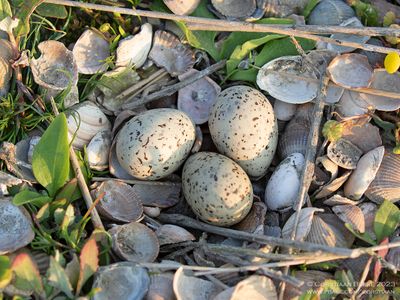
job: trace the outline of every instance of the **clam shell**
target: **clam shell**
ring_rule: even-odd
[[[210,111],[217,99],[217,95],[221,92],[220,86],[213,81],[213,80],[206,76],[183,88],[178,91],[178,95],[177,104],[178,109],[184,112],[189,115],[195,124],[202,124],[208,121],[209,117]],[[178,77],[181,81],[191,77],[200,72],[198,70],[192,69]]]
[[[98,132],[93,138],[92,138],[87,147],[87,155],[88,161],[90,168],[99,171],[103,171],[108,168],[108,164],[109,154],[111,146],[111,132],[108,130]]]
[[[264,226],[265,217],[266,217],[267,208],[265,204],[260,202],[254,202],[252,207],[246,217],[241,221],[233,227],[237,230],[253,233],[261,226]]]
[[[123,262],[120,262],[101,267],[98,270],[95,274],[93,288],[100,288],[100,291],[94,294],[93,299],[96,300],[107,300],[115,298],[117,299],[136,300],[143,299],[149,289],[150,281],[148,274],[145,268],[139,267],[132,263]]]
[[[321,164],[326,171],[330,173],[330,180],[333,180],[337,178],[339,170],[338,165],[333,162],[325,155],[326,156],[318,157],[316,160],[317,165],[320,164]]]
[[[384,60],[386,55],[383,53],[374,52],[363,50],[359,50],[355,51],[363,55],[367,56],[368,60],[370,64],[373,68],[382,68],[384,65]],[[366,43],[368,44],[377,46],[384,47],[383,43],[380,39],[376,38],[372,38]]]
[[[359,148],[365,153],[374,149],[382,145],[382,139],[379,132],[379,127],[375,126],[370,123],[366,123],[361,125],[345,126],[342,133],[342,137],[350,142]]]
[[[122,182],[114,180],[109,180],[100,184],[100,185],[95,191],[96,198],[105,193],[97,206],[100,214],[111,220],[121,222],[133,222],[141,219],[143,212],[143,206],[138,195],[132,187]]]
[[[0,255],[6,254],[14,251],[25,246],[30,243],[33,239],[35,235],[32,229],[33,225],[28,212],[23,206],[18,207],[13,205],[10,198],[0,198]]]
[[[345,205],[356,205],[360,203],[360,201],[355,201],[344,197],[338,194],[337,194],[322,202],[326,205],[332,206]]]
[[[10,66],[10,65],[4,58],[0,57],[0,97],[2,97],[6,96],[9,90],[10,85],[9,81],[11,80],[12,74],[12,69]]]
[[[382,162],[378,171],[375,178],[369,186],[365,194],[368,198],[374,202],[379,203],[383,202],[385,199],[393,202],[397,202],[400,198],[400,156],[392,153],[391,149],[386,149]]]
[[[179,201],[181,190],[181,185],[177,183],[178,184],[160,185],[151,185],[151,186],[143,184],[136,184],[132,187],[139,196],[143,204],[143,205],[164,208],[170,207],[176,205]]]
[[[157,218],[161,213],[161,209],[158,207],[154,207],[144,206],[143,208],[144,214],[152,218]]]
[[[149,289],[144,299],[145,300],[176,300],[172,286],[173,282],[174,274],[172,273],[167,272],[159,274],[150,274],[150,282]]]
[[[290,121],[295,114],[295,113],[297,109],[297,105],[289,103],[284,102],[279,100],[275,100],[274,105],[274,109],[275,115],[278,120],[285,121]]]
[[[190,15],[196,9],[200,2],[200,0],[163,0],[164,3],[174,14],[179,15]]]
[[[400,72],[396,72],[392,74],[387,73],[385,69],[375,69],[370,83],[368,87],[372,89],[376,89],[396,93],[400,93]],[[374,108],[378,110],[387,111],[392,111],[396,110],[400,108],[400,99],[379,96],[368,94],[360,93],[360,97],[368,103]]]
[[[37,46],[42,55],[37,59],[32,59],[30,65],[35,82],[45,88],[57,90],[62,90],[69,86],[76,86],[78,79],[78,70],[77,65],[74,59],[73,53],[69,50],[60,42],[52,40],[42,42]]]
[[[140,223],[133,222],[124,225],[112,227],[109,231],[112,238],[112,248],[116,254],[125,260],[138,263],[145,262],[153,262],[157,258],[159,251],[159,243],[156,234],[146,226]]]
[[[326,197],[330,195],[339,189],[345,182],[351,174],[351,172],[352,171],[348,170],[341,176],[337,178],[325,185],[319,190],[318,191],[315,196],[316,199],[320,199]]]
[[[270,95],[279,100],[288,103],[297,104],[309,102],[316,97],[318,89],[318,81],[315,82],[307,80],[302,80],[298,78],[294,79],[290,75],[300,76],[306,78],[316,79],[317,78],[315,74],[307,69],[301,56],[283,56],[275,59],[265,64],[259,71],[257,75],[257,84],[262,90],[267,91]],[[286,86],[283,90],[282,86]],[[279,72],[283,72],[280,75]]]
[[[355,170],[351,175],[347,181],[344,186],[344,192],[345,196],[355,200],[359,200],[367,189],[370,184],[374,179],[382,161],[384,153],[384,147],[380,146],[370,151],[361,157],[359,161]]]
[[[306,238],[309,233],[311,229],[312,222],[315,212],[322,212],[325,210],[321,209],[312,207],[302,208],[298,213],[300,214],[298,221],[297,227],[296,229],[295,240],[302,241]],[[293,213],[286,222],[282,229],[282,238],[286,239],[290,239],[293,231],[296,217],[296,213]]]
[[[149,58],[154,61],[157,66],[165,68],[168,73],[172,76],[176,76],[182,74],[186,72],[191,68],[192,68],[195,62],[194,59],[194,55],[191,49],[181,43],[178,38],[171,34],[165,31],[157,30],[154,35],[153,46],[149,54]]]
[[[338,25],[345,20],[355,16],[354,10],[342,0],[323,0],[313,9],[309,16],[308,20],[308,24],[315,25]]]
[[[348,90],[345,90],[342,95],[339,101],[335,106],[337,111],[339,115],[339,119],[350,117],[363,115],[369,112],[371,110],[374,108],[372,106],[360,97],[360,93]]]
[[[245,19],[251,16],[255,11],[257,7],[257,0],[245,0],[241,1],[229,0],[211,0],[213,7],[218,13],[224,16],[229,19]]]
[[[74,105],[79,103],[79,91],[77,85],[72,85],[74,86],[71,86],[68,92],[52,89],[44,89],[46,90],[45,99],[46,101],[50,102],[51,97],[55,98],[62,93],[63,93],[62,99],[62,103],[64,108],[68,108]],[[66,95],[63,94],[67,93],[66,94]]]
[[[349,54],[343,54],[333,59],[327,68],[327,72],[331,80],[335,83],[343,87],[348,88],[356,88],[367,87],[369,84],[373,74],[373,70],[368,61],[367,57],[363,55],[356,53]]]
[[[330,159],[339,166],[346,169],[355,169],[360,158],[362,154],[361,150],[350,142],[342,138],[334,142],[330,143],[327,150],[327,154]]]
[[[362,211],[358,206],[352,205],[337,205],[339,206],[334,206],[332,209],[333,211],[343,222],[348,223],[356,230],[361,233],[365,233],[365,222],[364,215]]]
[[[28,160],[28,156],[30,144],[30,138],[26,138],[28,139],[23,139],[18,142],[15,146],[11,143],[3,142],[1,151],[8,152],[5,161],[9,160],[13,167],[9,171],[13,172],[16,176],[31,182],[36,182],[35,178],[32,171],[32,167]],[[13,169],[17,169],[14,172]]]
[[[343,246],[349,248],[350,248],[354,242],[355,240],[355,236],[350,232],[336,215],[331,213],[322,213],[318,215],[323,221],[335,229],[340,235],[344,240],[346,242],[346,246]]]
[[[161,226],[156,230],[156,234],[158,238],[160,246],[169,244],[173,244],[187,241],[191,241],[195,240],[195,237],[189,232],[185,229],[181,227],[174,225],[168,224],[166,224]]]
[[[140,32],[133,36],[129,36],[120,41],[118,47],[116,51],[116,67],[124,67],[133,66],[137,69],[143,66],[148,56],[152,43],[153,32],[151,24],[146,23],[141,26]]]
[[[100,32],[96,30],[88,29],[84,31],[75,44],[73,50],[73,55],[76,61],[78,68],[78,72],[82,74],[92,74],[104,72],[107,70],[108,66],[104,61],[110,56],[110,47],[109,43]]]

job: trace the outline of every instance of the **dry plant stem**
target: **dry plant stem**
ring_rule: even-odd
[[[81,170],[80,165],[75,152],[71,145],[69,149],[70,155],[70,160],[80,188],[81,192],[86,204],[88,210],[92,209],[90,213],[91,215],[91,220],[95,228],[104,230],[104,227],[97,211],[93,204],[94,204],[87,185],[86,184],[85,179]],[[53,111],[55,115],[58,115],[59,113],[53,98],[50,98]]]
[[[264,268],[262,268],[261,271],[263,274],[271,278],[278,280],[282,282],[285,282],[295,287],[301,287],[301,286],[304,282],[292,276],[282,274],[282,272]]]
[[[126,183],[131,184],[152,185],[164,186],[179,185],[180,187],[181,183],[179,182],[172,182],[164,181],[166,182],[158,181],[146,181],[130,179],[122,179],[103,177],[94,177],[93,176],[92,181],[102,182],[104,181],[113,180],[118,181]]]
[[[123,105],[123,109],[133,109],[137,107],[148,103],[163,97],[169,96],[200,79],[213,73],[218,70],[222,69],[225,66],[226,60],[222,60],[212,65],[190,77],[184,80],[172,85],[168,86],[157,92],[153,93],[133,102],[130,102]]]

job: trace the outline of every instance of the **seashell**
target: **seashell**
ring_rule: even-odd
[[[8,64],[10,60],[14,58],[14,52],[12,44],[9,40],[0,38],[0,58],[3,58]]]
[[[69,113],[67,118],[68,128],[70,139],[74,138],[72,144],[75,148],[81,149],[85,145],[87,145],[90,141],[98,132],[107,130],[111,131],[111,124],[104,113],[100,109],[98,106],[91,102],[87,101],[76,105],[70,108]]]
[[[174,14],[179,15],[189,15],[194,12],[200,3],[200,0],[163,0],[164,3]]]
[[[146,23],[141,26],[141,31],[133,36],[129,36],[120,41],[116,50],[116,67],[124,67],[133,66],[137,69],[141,67],[145,62],[151,49],[153,33],[151,24]]]
[[[382,68],[384,65],[384,60],[386,55],[382,53],[375,52],[363,50],[362,51],[361,49],[356,51],[356,52],[361,54],[367,56],[368,60],[370,64],[373,68]],[[380,39],[376,38],[370,38],[367,44],[383,47],[385,47],[383,43]]]
[[[337,194],[322,202],[326,205],[332,206],[343,205],[357,205],[361,202],[359,201],[355,201],[344,197],[338,194]]]
[[[191,241],[195,240],[195,237],[189,232],[185,229],[181,227],[174,225],[168,224],[164,224],[166,225],[162,225],[156,230],[156,234],[158,238],[160,246],[170,244],[174,244],[187,241]]]
[[[176,184],[160,185],[151,185],[151,186],[144,184],[136,184],[132,187],[139,196],[143,204],[144,205],[149,206],[153,206],[161,208],[165,208],[170,207],[176,205],[179,201],[181,190],[181,185],[177,183]]]
[[[134,189],[127,184],[116,180],[108,180],[101,183],[99,187],[95,191],[96,198],[105,193],[97,206],[100,214],[111,220],[119,222],[134,222],[139,220],[142,218],[143,210],[143,206],[138,195],[137,194]]]
[[[345,90],[341,97],[339,101],[335,106],[340,118],[339,119],[347,118],[348,117],[359,116],[367,114],[367,113],[374,108],[368,103],[360,97],[360,93],[348,90]]]
[[[111,147],[111,132],[108,130],[99,132],[92,138],[87,147],[87,157],[89,165],[91,169],[99,171],[105,171],[108,167],[109,152]]]
[[[29,244],[33,239],[35,235],[32,229],[33,225],[28,212],[23,206],[18,207],[11,203],[11,199],[2,197],[0,200],[0,255],[3,255],[12,252]]]
[[[379,131],[379,127],[375,126],[370,123],[366,123],[361,125],[345,126],[342,133],[342,138],[346,139],[359,148],[365,153],[374,149],[382,145],[382,140]]]
[[[257,7],[257,0],[246,0],[242,1],[228,0],[211,0],[212,5],[215,10],[221,15],[229,19],[245,19],[249,17],[256,11]]]
[[[105,61],[110,55],[110,46],[108,41],[104,37],[101,33],[96,30],[88,29],[84,31],[75,44],[73,50],[73,55],[76,61],[78,68],[78,72],[82,74],[92,74],[104,72],[107,70],[108,66]]]
[[[400,270],[400,248],[399,247],[390,249],[385,258],[385,260],[389,263],[393,265],[398,270]],[[397,237],[393,239],[392,238],[391,242],[397,242],[400,240],[399,237]]]
[[[370,235],[372,239],[376,239],[375,231],[374,230],[375,216],[378,209],[377,205],[375,203],[371,202],[364,202],[359,205],[359,206],[362,211],[364,215],[365,225],[366,230],[364,231]]]
[[[264,224],[265,218],[266,216],[267,208],[265,204],[261,202],[254,202],[250,211],[245,218],[233,227],[234,229],[247,232],[254,233],[258,227],[265,225]]]
[[[380,166],[375,178],[369,186],[365,194],[370,200],[376,203],[382,203],[385,199],[392,202],[397,202],[400,198],[400,180],[399,176],[400,160],[400,156],[392,153],[391,149],[386,149]]]
[[[116,149],[116,140],[115,138],[113,142],[111,145],[109,156],[109,168],[110,174],[119,179],[134,179],[134,177],[127,173],[123,167],[120,164],[117,158]]]
[[[27,155],[27,162],[30,164],[32,164],[32,159],[33,153],[35,146],[39,143],[40,139],[40,136],[32,136],[29,140],[29,147]]]
[[[144,206],[143,208],[144,214],[152,218],[157,218],[161,213],[161,209],[158,207],[154,207]]]
[[[311,207],[306,207],[308,208],[303,208],[297,212],[299,216],[297,227],[296,229],[295,240],[302,241],[306,238],[309,233],[311,229],[312,222],[315,212],[321,212],[325,211],[322,209]],[[282,238],[287,239],[291,239],[291,237],[294,227],[296,217],[296,213],[293,213],[286,222],[282,229]]]
[[[154,35],[153,46],[149,54],[149,58],[155,62],[156,66],[165,68],[168,73],[172,76],[176,76],[184,73],[191,69],[195,63],[194,59],[194,55],[191,49],[181,43],[177,37],[172,34],[165,31],[157,30]]]
[[[350,18],[355,16],[354,10],[342,0],[324,0],[317,4],[310,14],[308,20],[308,24],[313,25],[338,25],[344,21]]]
[[[355,282],[358,282],[361,278],[366,266],[367,262],[371,255],[365,254],[358,257],[345,259],[340,261],[340,267],[341,269],[345,269],[350,271],[354,278]],[[373,262],[370,266],[370,268],[368,273],[372,272],[374,263],[373,265]]]
[[[267,184],[265,192],[265,202],[270,210],[278,210],[290,207],[295,203],[300,185],[300,174],[305,162],[303,154],[295,153],[289,156],[281,162],[272,174]]]
[[[333,180],[337,178],[339,169],[337,164],[336,164],[329,159],[325,154],[324,156],[316,158],[316,165],[321,164],[326,171],[330,173],[330,180]]]
[[[37,59],[32,59],[30,65],[35,82],[44,88],[56,90],[60,91],[65,89],[69,86],[76,86],[78,79],[78,68],[76,62],[75,62],[73,53],[69,50],[60,42],[52,40],[42,42],[37,46],[42,55]]]
[[[295,114],[295,113],[297,109],[297,105],[295,104],[287,103],[279,100],[275,100],[274,105],[274,112],[277,119],[283,121],[290,121]]]
[[[10,187],[20,185],[24,182],[22,180],[7,173],[2,171],[0,171],[0,197],[4,195],[8,195],[8,187]]]
[[[32,171],[32,167],[28,160],[28,156],[31,138],[27,138],[21,140],[14,145],[10,143],[3,142],[1,152],[5,152],[7,156],[3,159],[13,166],[10,168],[8,167],[9,171],[13,173],[18,177],[22,179],[27,180],[31,182],[36,182],[35,178]]]
[[[205,300],[212,299],[214,295],[220,292],[220,288],[211,282],[197,277],[191,276],[188,270],[184,270],[183,267],[179,267],[175,273],[173,281],[173,289],[177,300]]]
[[[291,285],[287,285],[285,291],[283,299],[299,299],[301,295],[310,290],[314,291],[315,295],[318,291],[317,290],[321,287],[323,282],[327,280],[335,278],[329,273],[316,270],[312,270],[302,271],[297,270],[292,273],[295,278],[304,282],[300,287],[296,287]]]
[[[336,141],[329,144],[327,151],[327,156],[335,163],[339,166],[346,169],[355,169],[360,158],[362,154],[362,150],[361,150],[350,142],[342,138]]]
[[[308,69],[301,56],[284,56],[275,59],[265,64],[259,71],[257,75],[257,85],[263,90],[269,93],[273,97],[281,101],[294,104],[297,104],[309,102],[316,97],[318,90],[318,81],[303,80],[298,77],[314,79],[317,78],[315,74]],[[297,77],[294,81],[293,77]],[[285,86],[284,90],[281,86]]]
[[[337,231],[341,238],[343,238],[346,243],[345,247],[350,248],[354,242],[355,240],[355,236],[346,228],[344,224],[335,214],[329,213],[322,213],[318,215],[323,221],[332,227]]]
[[[177,36],[180,41],[185,41],[186,39],[186,35],[178,25],[173,21],[169,20],[165,20],[165,30],[172,33],[176,36]],[[148,60],[148,61],[152,62],[149,60]]]
[[[210,111],[217,99],[217,95],[219,94],[221,90],[220,86],[211,79],[206,76],[179,90],[178,93],[177,106],[179,110],[183,111],[191,117],[195,124],[202,124],[208,121]],[[183,74],[178,76],[179,80],[184,80],[193,76],[200,72],[194,69],[192,69],[187,72]]]
[[[383,158],[384,152],[385,151],[383,145],[368,152],[360,158],[355,169],[347,181],[344,186],[344,192],[345,196],[355,200],[359,200],[367,189],[370,184],[374,179],[377,173]]]
[[[46,89],[45,94],[45,100],[50,102],[51,97],[55,98],[59,95],[62,94],[62,104],[64,108],[68,108],[74,105],[79,103],[79,91],[77,85],[72,85],[68,91],[67,90],[67,89],[62,91],[53,89]]]
[[[355,230],[361,233],[365,233],[365,222],[364,215],[362,211],[358,206],[352,205],[337,205],[339,206],[334,206],[332,209],[335,214],[345,223],[349,223]]]
[[[275,286],[272,280],[265,276],[253,275],[241,281],[233,287],[227,289],[222,292],[216,296],[213,300],[240,300],[244,299],[261,300],[277,300],[278,298]]]
[[[112,249],[118,256],[125,260],[138,263],[147,262],[153,262],[157,258],[159,251],[159,243],[156,234],[146,226],[140,223],[132,222],[127,224],[113,227],[108,231],[112,238]]]
[[[135,264],[127,262],[120,262],[109,265],[100,267],[96,273],[95,272],[93,287],[100,290],[93,295],[93,300],[108,300],[114,298],[132,300],[138,300],[143,299],[149,289],[150,279],[148,274],[145,268],[140,267]]]
[[[45,276],[49,267],[50,261],[50,256],[46,253],[39,251],[34,250],[30,252],[30,254],[37,266],[39,271],[42,276]]]
[[[375,69],[370,83],[368,87],[374,89],[386,91],[396,93],[400,93],[400,72],[396,72],[390,75],[385,69]],[[400,99],[391,98],[368,94],[360,93],[361,99],[365,100],[369,105],[378,110],[387,111],[394,111],[400,108]]]
[[[12,69],[9,63],[2,57],[0,57],[0,97],[2,97],[6,96],[9,90],[10,85],[9,81],[11,80],[12,74]]]
[[[326,197],[330,195],[339,189],[346,181],[351,174],[351,170],[347,170],[347,171],[337,178],[325,185],[320,189],[318,191],[315,196],[316,199],[320,199]]]
[[[367,87],[372,79],[373,71],[372,67],[369,64],[367,57],[363,55],[356,53],[351,53],[349,54],[343,54],[338,56],[332,60],[327,69],[327,72],[331,80],[335,83],[343,87],[348,88],[356,88]]]
[[[150,283],[149,288],[144,300],[176,300],[172,286],[173,282],[174,274],[169,272],[157,274],[150,274]]]

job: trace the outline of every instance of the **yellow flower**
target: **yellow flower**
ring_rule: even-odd
[[[386,70],[389,74],[393,74],[394,73],[399,69],[400,65],[400,55],[396,52],[390,52],[386,57],[384,61],[384,65]]]

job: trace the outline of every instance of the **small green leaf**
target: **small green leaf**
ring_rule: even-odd
[[[29,203],[36,206],[37,207],[41,207],[47,203],[51,202],[52,198],[49,197],[45,195],[32,191],[25,189],[16,194],[13,199],[13,204],[17,206],[23,205]]]
[[[77,254],[72,254],[72,260],[66,265],[65,272],[68,277],[69,281],[74,289],[76,288],[79,278],[80,266],[78,258],[76,255]]]
[[[67,182],[57,195],[56,194],[55,200],[58,200],[65,199],[69,202],[71,202],[75,200],[74,193],[75,195],[78,186],[78,182],[76,178],[74,178]]]
[[[71,282],[70,284],[68,277],[66,273],[59,263],[52,257],[50,257],[50,263],[48,271],[48,278],[50,285],[62,291],[66,295],[70,298],[73,298]]]
[[[309,0],[306,6],[303,11],[302,15],[307,19],[310,14],[315,7],[321,0]]]
[[[50,203],[46,203],[46,204],[42,206],[39,210],[36,215],[36,219],[37,218],[39,222],[42,222],[48,219],[50,215]]]
[[[6,0],[0,0],[0,21],[7,17],[8,16],[12,17],[12,14],[11,7],[8,1]]]
[[[322,131],[323,136],[329,141],[331,142],[335,142],[336,141],[342,137],[342,135],[344,127],[343,123],[333,120],[328,120],[324,125]]]
[[[34,150],[32,160],[32,169],[35,177],[40,184],[46,188],[50,196],[53,197],[60,188],[64,185],[68,178],[70,162],[69,161],[69,148],[67,122],[66,119],[65,114],[62,113],[57,116],[44,133]]]
[[[20,21],[17,28],[16,27],[15,34],[17,36],[23,36],[28,34],[30,30],[30,19],[31,15],[38,5],[45,1],[43,0],[24,0],[26,1],[18,0],[11,0],[12,5],[15,10],[15,14],[14,14]]]
[[[391,11],[388,11],[385,15],[383,19],[383,24],[381,24],[385,27],[389,27],[391,24],[395,23],[396,17],[395,13]]]
[[[40,15],[44,17],[63,19],[67,18],[68,14],[67,10],[64,6],[55,4],[47,3],[42,3],[44,4],[40,4],[36,9],[36,12]]]
[[[97,245],[95,239],[89,239],[83,247],[80,256],[80,266],[79,279],[77,284],[76,295],[80,295],[79,294],[83,286],[90,277],[95,273],[98,268],[98,257],[99,253]]]
[[[400,210],[396,205],[389,201],[385,200],[381,205],[377,212],[375,216],[374,225],[374,229],[378,242],[380,242],[385,238],[390,236],[396,229],[400,221]]]
[[[41,278],[38,269],[36,265],[27,253],[19,253],[14,259],[11,267],[14,274],[13,285],[17,288],[25,291],[29,291],[33,290],[35,293],[40,294],[43,292],[43,286]]]
[[[12,278],[11,262],[10,261],[9,257],[5,256],[0,256],[0,290],[6,287],[10,282]]]

